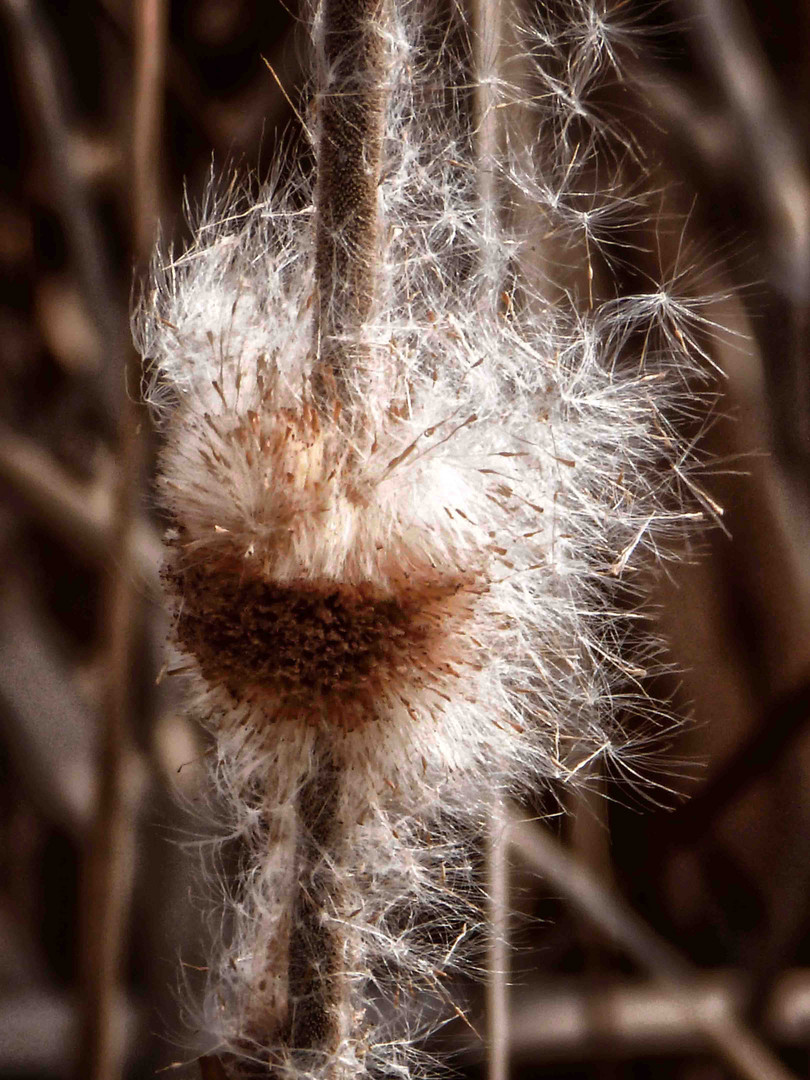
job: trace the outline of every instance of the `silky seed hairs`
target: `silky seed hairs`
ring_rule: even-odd
[[[652,711],[642,690],[644,647],[627,656],[626,584],[636,563],[657,553],[702,512],[686,436],[705,409],[704,303],[680,291],[679,269],[632,296],[609,284],[627,226],[648,215],[638,181],[638,147],[614,120],[605,90],[622,86],[619,58],[630,32],[604,0],[562,0],[507,12],[505,2],[452,13],[418,0],[324,0],[311,15],[316,82],[306,121],[315,173],[269,183],[254,202],[229,183],[213,184],[186,252],[156,257],[152,284],[136,317],[136,337],[147,366],[149,400],[164,437],[157,490],[169,517],[164,578],[173,624],[174,666],[185,674],[190,708],[211,732],[211,780],[242,857],[222,891],[227,900],[204,1008],[218,1070],[227,1077],[410,1076],[434,1070],[418,1046],[452,1009],[447,981],[459,963],[475,966],[486,935],[483,891],[473,855],[493,805],[545,782],[584,775],[590,761],[621,769],[628,743],[617,713]]]

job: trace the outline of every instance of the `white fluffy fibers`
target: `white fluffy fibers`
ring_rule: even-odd
[[[443,38],[418,3],[395,3],[381,32],[388,53],[374,294],[370,315],[346,333],[353,362],[339,371],[342,393],[327,403],[315,385],[321,374],[315,206],[304,184],[287,193],[271,184],[257,204],[212,195],[187,253],[157,268],[153,295],[139,315],[137,337],[152,374],[149,396],[166,433],[158,489],[172,520],[165,575],[174,617],[174,645],[195,706],[216,739],[214,778],[243,845],[241,875],[230,883],[220,956],[213,961],[207,1021],[220,1039],[217,1051],[228,1076],[330,1077],[421,1069],[412,1044],[437,1016],[432,1006],[404,1014],[404,998],[445,997],[446,973],[480,935],[480,902],[466,852],[494,791],[519,791],[543,778],[566,778],[596,754],[620,762],[623,750],[612,698],[639,699],[637,660],[623,656],[615,592],[636,564],[694,516],[682,506],[691,465],[672,418],[698,413],[700,306],[662,282],[645,294],[594,299],[589,267],[638,204],[617,186],[623,152],[593,92],[615,77],[617,43],[625,34],[600,0],[567,0],[525,33],[511,60],[522,86],[494,79],[487,90],[500,125],[498,155],[483,160],[468,98],[469,63],[435,44]],[[481,208],[480,170],[493,174],[498,207]]]

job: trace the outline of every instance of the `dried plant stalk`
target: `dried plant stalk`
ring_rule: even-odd
[[[347,395],[346,370],[369,362],[369,351],[358,344],[374,306],[379,251],[378,188],[380,179],[386,99],[385,39],[387,0],[324,0],[316,41],[319,78],[316,205],[317,211],[315,273],[318,298],[317,350],[320,358],[313,374],[313,399],[322,407],[352,407]],[[353,1003],[343,972],[351,960],[350,935],[344,926],[325,926],[322,912],[340,908],[341,880],[333,868],[345,860],[338,821],[341,787],[346,781],[331,749],[331,733],[320,734],[314,746],[310,774],[297,795],[299,830],[296,852],[298,884],[292,911],[288,946],[287,1029],[282,1036],[306,1067],[318,1066],[313,1054],[337,1056],[341,1043],[351,1035]]]
[[[358,337],[372,313],[379,270],[379,221],[378,190],[382,165],[388,51],[385,39],[388,0],[325,0],[317,33],[319,84],[316,209],[316,273],[319,313],[318,328],[321,378],[333,383],[333,393],[346,396],[345,368],[369,362],[368,349],[358,351]]]

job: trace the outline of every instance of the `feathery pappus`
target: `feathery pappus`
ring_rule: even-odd
[[[153,290],[137,316],[136,336],[150,373],[148,397],[165,434],[158,493],[171,518],[164,575],[174,621],[173,647],[187,675],[191,705],[214,735],[213,780],[247,853],[230,898],[219,958],[212,964],[207,1022],[228,1076],[326,1076],[425,1071],[414,1045],[439,1013],[400,1002],[446,998],[446,974],[481,944],[482,898],[470,851],[493,798],[576,774],[596,756],[620,764],[625,749],[614,700],[643,699],[638,660],[625,655],[615,596],[633,567],[700,515],[692,462],[677,425],[706,409],[697,388],[708,385],[700,339],[709,326],[701,301],[678,294],[678,274],[642,294],[594,298],[589,266],[641,204],[618,185],[621,139],[590,96],[617,76],[617,52],[627,31],[600,1],[575,0],[539,10],[509,55],[521,79],[480,72],[421,2],[366,1],[362,51],[354,56],[346,5],[333,0],[339,26],[329,51],[326,3],[314,15],[315,51],[321,65],[313,119],[317,183],[269,184],[257,203],[214,186],[185,254],[156,260]],[[360,175],[371,175],[369,204],[346,182],[344,214],[365,228],[363,246],[339,217],[330,219],[328,248],[320,239],[327,201],[317,167],[348,148],[361,156]],[[378,141],[328,129],[328,102],[346,91],[347,69],[381,116]],[[496,140],[483,151],[480,129],[497,115]],[[485,83],[487,107],[478,115],[469,95]]]

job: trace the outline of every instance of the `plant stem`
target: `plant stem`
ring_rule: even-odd
[[[382,32],[389,0],[324,0],[318,41],[320,87],[316,206],[316,277],[318,289],[319,362],[313,385],[319,401],[351,406],[346,374],[369,364],[369,351],[363,340],[363,326],[372,314],[376,289],[379,240],[378,189],[381,171],[386,100],[386,46]],[[285,1041],[301,1067],[314,1069],[326,1059],[330,1076],[338,1074],[337,1053],[351,1021],[345,930],[336,930],[324,916],[340,907],[341,824],[339,814],[343,778],[332,749],[330,732],[324,729],[316,736],[309,775],[298,793],[297,890],[292,903],[287,992],[289,1015]]]
[[[314,747],[312,771],[299,792],[297,801],[299,828],[296,858],[299,884],[294,904],[289,952],[288,996],[290,1011],[289,1041],[293,1054],[307,1059],[315,1052],[334,1055],[345,1032],[342,1020],[348,995],[340,974],[345,966],[344,951],[339,933],[324,923],[324,912],[335,908],[340,892],[334,865],[340,858],[340,822],[338,816],[341,788],[341,776],[325,737],[319,736]]]
[[[507,982],[509,961],[509,876],[507,852],[507,837],[508,821],[501,795],[499,791],[492,799],[490,822],[487,834],[487,857],[489,940],[488,944],[486,1000],[487,1022],[487,1080],[507,1080],[509,1068],[509,1007]]]
[[[141,602],[132,577],[133,541],[137,526],[137,495],[144,450],[140,436],[139,409],[128,396],[123,399],[119,414],[118,481],[112,502],[111,565],[106,591],[105,636],[107,641],[105,711],[97,758],[98,778],[97,805],[86,858],[84,932],[86,959],[83,1026],[78,1074],[87,1080],[115,1080],[125,1072],[125,1054],[114,1028],[115,1005],[121,994],[121,979],[132,888],[136,841],[136,793],[128,789],[128,763],[132,755],[132,675]],[[162,99],[162,77],[167,25],[165,0],[138,0],[136,7],[136,42],[133,128],[132,132],[134,249],[143,264],[154,239],[156,209],[155,196]],[[133,353],[127,357],[127,373],[136,379],[139,366]]]
[[[319,45],[319,62],[321,86],[320,121],[317,149],[317,188],[316,275],[318,287],[319,333],[319,367],[315,393],[349,406],[346,371],[368,363],[368,348],[362,341],[362,327],[372,313],[376,286],[379,239],[378,200],[386,103],[386,49],[382,32],[389,0],[324,0]]]
[[[497,106],[498,98],[495,85],[499,73],[498,66],[503,15],[502,7],[504,0],[474,0],[472,8],[474,55],[473,59],[475,83],[474,114],[476,153],[478,169],[478,190],[481,209],[482,228],[487,232],[492,228],[498,212],[496,182],[494,164],[498,152],[499,128]]]
[[[507,982],[509,958],[508,932],[509,928],[509,889],[506,834],[508,823],[499,784],[492,793],[486,851],[489,934],[487,964],[486,1008],[487,1020],[487,1080],[506,1080],[509,1068],[509,1015]],[[475,85],[474,121],[481,228],[483,237],[480,271],[487,277],[491,268],[486,254],[489,235],[496,224],[498,209],[494,163],[498,148],[499,127],[494,82],[498,75],[498,56],[502,26],[502,0],[474,0],[471,8],[473,37],[473,69]]]

